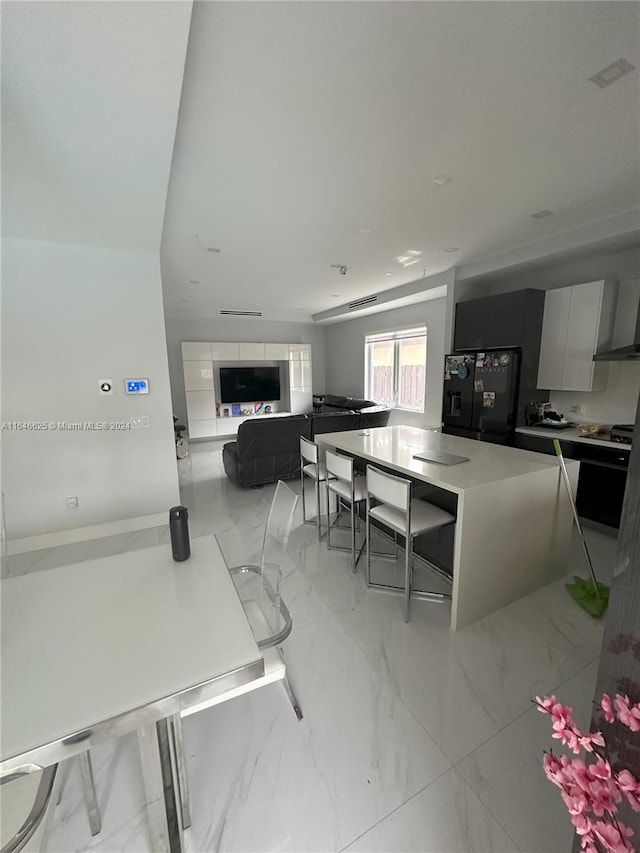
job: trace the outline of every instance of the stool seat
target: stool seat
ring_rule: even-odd
[[[454,516],[438,507],[420,500],[411,500],[410,527],[410,536],[416,536],[431,529],[437,528],[455,521]],[[406,513],[387,504],[382,504],[369,509],[370,517],[403,534],[406,533]]]
[[[344,481],[338,479],[329,481],[329,489],[346,500],[351,501],[351,485]],[[353,482],[353,493],[355,501],[358,502],[365,500],[367,495],[366,484],[366,479],[361,476],[355,476]]]
[[[302,473],[312,479],[322,481],[326,480],[326,472],[324,464],[321,462],[319,463],[308,463],[302,467]]]

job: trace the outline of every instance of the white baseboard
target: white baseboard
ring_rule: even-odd
[[[8,554],[12,555],[79,542],[146,529],[168,524],[168,512],[125,519],[77,528],[10,540],[7,542]]]

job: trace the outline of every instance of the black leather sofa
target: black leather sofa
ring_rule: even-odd
[[[243,487],[257,486],[298,477],[300,472],[299,440],[301,436],[313,440],[318,434],[382,426],[388,423],[390,411],[386,406],[355,398],[327,396],[320,412],[286,417],[259,417],[240,424],[236,441],[226,443],[223,447],[223,463],[226,475],[237,485]]]

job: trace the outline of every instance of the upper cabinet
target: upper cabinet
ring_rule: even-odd
[[[542,333],[537,387],[554,390],[581,391],[603,390],[606,386],[607,374],[605,364],[593,362],[593,355],[598,351],[611,346],[611,342],[617,284],[601,280],[584,284],[548,291],[546,295]]]
[[[454,350],[458,352],[467,350],[478,351],[502,348],[528,347],[534,345],[539,339],[543,313],[544,292],[536,289],[525,289],[518,291],[495,295],[457,303],[456,307],[454,341]]]

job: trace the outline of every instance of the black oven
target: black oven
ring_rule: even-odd
[[[578,512],[581,517],[615,528],[619,527],[626,484],[630,451],[617,445],[611,448],[575,442],[573,458],[580,458],[580,469],[576,499]]]

